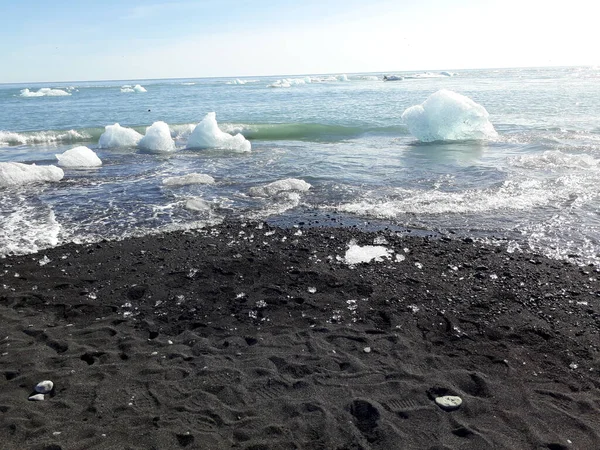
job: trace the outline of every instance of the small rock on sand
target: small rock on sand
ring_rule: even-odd
[[[45,380],[40,382],[35,386],[35,391],[41,394],[45,394],[51,392],[54,386],[53,382],[49,380]]]
[[[28,400],[33,401],[42,401],[45,399],[44,394],[36,394],[29,397]]]

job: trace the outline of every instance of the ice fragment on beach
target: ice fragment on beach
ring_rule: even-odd
[[[247,152],[251,150],[251,143],[241,134],[231,135],[222,131],[218,126],[215,112],[209,112],[203,119],[194,129],[189,137],[186,147],[191,149],[200,148],[216,148],[243,152]]]
[[[4,187],[22,185],[37,182],[54,182],[59,181],[64,177],[64,173],[62,169],[53,165],[47,166],[38,166],[34,164],[25,164],[14,162],[0,162],[0,187]]]
[[[388,243],[388,241],[382,236],[378,236],[373,240],[374,245],[387,245]]]
[[[45,394],[51,392],[54,387],[54,383],[49,380],[45,380],[40,382],[35,386],[34,390],[39,393],[41,394]]]
[[[105,132],[99,137],[98,147],[101,148],[130,147],[136,146],[143,137],[140,133],[130,128],[123,127],[118,123],[105,126]]]
[[[457,396],[442,396],[440,397],[436,397],[435,400],[436,404],[446,411],[452,411],[457,409],[461,406],[462,402],[461,398]]]
[[[145,136],[139,141],[138,146],[140,148],[152,152],[170,152],[175,150],[175,144],[171,136],[169,127],[165,122],[157,121],[147,128]]]
[[[371,348],[370,347],[366,347],[362,350],[366,353],[370,353],[371,352]]]
[[[303,180],[291,178],[285,178],[287,179],[278,180],[262,186],[257,186],[249,188],[249,193],[251,196],[262,197],[273,197],[285,192],[295,191],[302,192],[308,191],[311,187],[311,185]]]
[[[181,186],[195,184],[214,184],[215,182],[214,178],[210,175],[197,173],[191,173],[186,175],[180,176],[170,177],[163,179],[162,184],[166,186]]]
[[[58,165],[62,167],[73,168],[87,168],[98,167],[102,165],[102,162],[95,152],[87,147],[83,146],[79,146],[63,152],[65,153],[55,155],[58,160]]]
[[[40,266],[43,266],[51,262],[51,261],[45,254],[44,257],[37,261]]]
[[[422,264],[419,262],[415,262],[415,266],[419,269],[422,269],[423,268],[423,264]]]
[[[408,305],[407,307],[413,314],[417,313],[420,309],[418,306],[414,305]]]
[[[411,134],[421,141],[425,142],[442,141],[473,140],[491,139],[497,137],[497,133],[489,120],[489,115],[485,108],[467,97],[449,90],[439,90],[427,98],[424,103],[410,107],[403,112],[402,118],[407,125]]]
[[[397,262],[401,262],[405,260],[407,258],[403,255],[399,254],[397,254],[395,259],[396,259]]]
[[[317,292],[317,289],[314,287],[308,287],[308,292],[312,294],[313,294]]]
[[[574,362],[572,362],[569,366],[572,370],[576,370],[578,368],[578,364]]]
[[[45,398],[44,394],[38,393],[39,394],[32,395],[28,397],[28,400],[31,401],[44,401],[45,399]]]
[[[267,306],[267,302],[263,300],[260,300],[256,302],[256,307],[259,308],[266,308]]]
[[[369,245],[365,246],[361,246],[351,243],[345,254],[344,261],[348,264],[368,263],[372,261],[380,262],[385,258],[389,258],[393,252],[389,249],[382,246],[373,246]]]

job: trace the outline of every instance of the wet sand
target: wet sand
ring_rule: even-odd
[[[596,267],[580,267],[530,254],[513,254],[466,239],[416,237],[394,231],[366,232],[351,228],[273,228],[266,225],[233,223],[195,232],[175,233],[87,245],[67,245],[36,254],[0,259],[0,448],[5,449],[317,449],[600,449],[600,274]],[[362,245],[384,242],[394,253],[384,261],[350,266],[342,260],[351,239]],[[27,401],[37,382],[48,379],[56,384],[44,401]],[[449,413],[435,404],[436,396],[458,395],[464,403]]]

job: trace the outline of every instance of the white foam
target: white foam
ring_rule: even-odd
[[[55,217],[54,212],[46,207],[35,204],[24,203],[26,204],[19,204],[17,209],[0,214],[0,255],[15,254],[25,254],[34,253],[44,248],[52,247],[58,245],[61,228]]]
[[[390,258],[393,252],[389,249],[383,246],[374,246],[372,245],[360,246],[353,243],[350,243],[343,260],[348,264],[368,263],[372,261],[379,262],[383,260],[383,258]]]
[[[311,83],[311,77],[306,77],[302,78],[288,78],[277,80],[271,84],[266,87],[275,88],[289,88],[293,86],[302,85],[306,84]]]
[[[349,81],[347,75],[345,74],[340,74],[342,75],[337,75],[336,78],[339,81],[346,82],[344,81]]]
[[[248,82],[247,81],[238,79],[234,79],[236,80],[229,81],[225,84],[234,85],[244,85]]]
[[[85,133],[72,130],[66,131],[44,131],[24,133],[19,133],[7,131],[0,131],[0,145],[17,145],[41,143],[46,143],[70,141],[75,141],[89,139],[91,136]]]
[[[290,178],[280,180],[261,186],[257,186],[249,188],[249,193],[251,196],[264,197],[273,197],[285,192],[295,191],[302,192],[308,191],[311,187],[311,185],[303,180]]]
[[[27,88],[20,91],[20,97],[42,97],[49,96],[47,97],[62,96],[69,96],[72,94],[68,92],[60,89],[42,88],[37,91],[31,91]]]
[[[251,144],[243,135],[239,134],[233,136],[220,130],[217,123],[215,112],[209,112],[195,128],[189,137],[188,142],[186,147],[191,149],[200,148],[216,148],[243,152],[247,152],[251,150]]]
[[[354,79],[364,81],[379,81],[380,78],[376,76],[362,75],[360,76],[353,76],[352,79]]]
[[[79,146],[63,152],[65,153],[55,155],[58,160],[58,165],[63,167],[72,168],[92,168],[101,166],[102,162],[95,152],[84,146]]]
[[[536,169],[561,171],[567,169],[596,169],[600,167],[600,162],[592,156],[588,154],[570,154],[555,150],[549,150],[539,154],[524,155],[513,157],[509,159],[509,164],[514,167],[518,167],[528,169]]]
[[[34,164],[25,164],[14,162],[0,162],[0,187],[16,186],[38,182],[54,182],[59,181],[64,177],[64,173],[62,169],[53,165],[47,166],[38,166]]]
[[[489,115],[485,108],[467,97],[449,90],[441,90],[429,96],[423,104],[413,106],[405,110],[402,116],[410,131],[416,138],[423,142],[491,139],[497,137],[497,133],[489,120]]]
[[[169,127],[165,122],[159,121],[154,123],[149,127],[147,128],[145,136],[138,142],[138,147],[144,150],[155,152],[170,152],[175,150],[175,144],[170,133]]]
[[[195,184],[214,184],[215,182],[214,178],[210,175],[195,173],[191,173],[183,176],[170,177],[163,179],[162,184],[166,186],[179,186]]]
[[[131,147],[136,146],[143,137],[140,133],[130,128],[122,127],[118,122],[113,125],[109,125],[105,126],[105,132],[100,136],[98,144],[99,148]]]

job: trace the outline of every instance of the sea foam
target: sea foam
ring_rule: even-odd
[[[127,147],[136,146],[143,137],[140,133],[130,128],[122,127],[118,122],[113,125],[109,125],[105,126],[105,132],[100,136],[98,146],[102,148]]]
[[[142,86],[138,84],[133,87],[129,85],[125,85],[121,87],[121,92],[124,93],[143,93],[147,92],[147,89]]]
[[[146,129],[146,135],[138,142],[138,147],[144,150],[152,152],[170,152],[175,150],[175,144],[170,133],[169,127],[165,122],[159,121],[154,123]]]
[[[21,185],[38,182],[54,182],[59,181],[64,177],[64,173],[62,169],[53,165],[47,166],[38,166],[34,164],[26,164],[14,162],[5,162],[0,164],[0,187],[4,187]]]
[[[66,91],[59,89],[46,88],[42,88],[37,91],[31,91],[27,88],[20,91],[20,97],[42,97],[46,96],[50,97],[59,96],[68,96],[73,95]]]
[[[444,141],[477,140],[491,139],[497,137],[497,133],[489,120],[489,115],[485,108],[467,97],[449,90],[440,90],[429,96],[423,104],[413,106],[405,110],[402,116],[412,135],[423,142]]]
[[[262,186],[250,187],[249,192],[251,196],[262,197],[273,197],[285,192],[295,191],[304,192],[308,191],[311,187],[311,185],[303,180],[291,178],[279,180]]]
[[[216,120],[216,112],[209,112],[195,128],[188,139],[187,148],[193,149],[200,148],[218,148],[243,152],[247,152],[251,150],[251,144],[243,135],[237,134],[233,136],[220,130]]]
[[[95,152],[84,146],[79,146],[64,152],[65,153],[55,155],[58,160],[58,165],[62,167],[71,168],[92,168],[101,166],[102,162]]]

